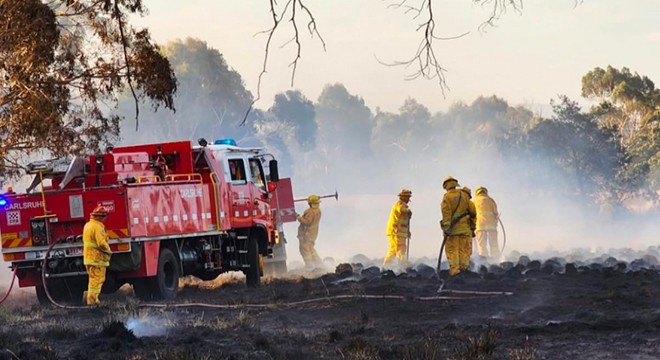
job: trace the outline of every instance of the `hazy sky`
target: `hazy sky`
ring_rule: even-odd
[[[456,101],[470,102],[479,95],[499,95],[515,105],[544,106],[558,94],[566,94],[575,99],[579,98],[581,76],[596,66],[627,67],[660,83],[660,0],[585,0],[576,7],[574,0],[525,0],[522,13],[510,11],[485,33],[479,33],[478,26],[488,15],[491,8],[474,5],[471,0],[434,0],[438,36],[448,37],[467,32],[471,34],[458,40],[438,41],[435,48],[442,64],[447,70],[447,80],[450,90],[444,99],[436,81],[423,80],[405,81],[410,70],[380,66],[375,57],[384,61],[405,60],[413,56],[422,34],[415,31],[421,20],[386,6],[396,1],[378,0],[307,0],[306,4],[313,12],[328,49],[324,52],[320,43],[303,32],[303,47],[294,86],[315,101],[325,84],[339,82],[345,84],[349,91],[363,97],[369,107],[395,112],[407,97],[414,97],[434,111],[443,110]],[[200,38],[223,54],[230,65],[242,75],[249,90],[256,94],[257,78],[263,63],[265,36],[255,34],[270,27],[268,1],[236,0],[145,0],[150,13],[144,18],[134,20],[135,24],[149,27],[158,43],[188,37]],[[280,48],[290,38],[291,28],[283,22],[282,32],[275,42],[262,87],[262,100],[257,106],[266,109],[272,102],[274,93],[290,90],[291,70],[288,65],[296,54],[293,44]],[[411,5],[422,0],[408,0]]]

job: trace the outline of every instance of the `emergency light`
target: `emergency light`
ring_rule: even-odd
[[[235,140],[231,138],[227,138],[225,139],[221,139],[215,140],[214,145],[226,145],[237,146],[237,144]]]
[[[8,200],[3,196],[0,195],[0,207],[3,207],[8,204]]]

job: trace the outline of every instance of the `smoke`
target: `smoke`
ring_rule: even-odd
[[[321,139],[311,152],[302,152],[294,146],[287,146],[290,155],[295,196],[299,198],[312,194],[327,195],[339,191],[339,201],[325,198],[321,206],[323,214],[316,246],[321,257],[334,257],[337,261],[350,259],[358,253],[372,259],[382,259],[389,247],[385,229],[390,210],[401,188],[411,189],[413,193],[410,205],[412,212],[410,250],[410,259],[437,259],[442,238],[439,223],[441,217],[440,204],[444,191],[441,185],[444,177],[450,175],[457,178],[461,186],[469,186],[473,191],[479,186],[485,186],[498,205],[506,232],[506,247],[504,255],[531,254],[543,258],[578,250],[596,253],[612,252],[620,248],[644,249],[653,244],[660,227],[650,214],[638,214],[615,210],[612,218],[600,215],[598,203],[578,192],[566,174],[545,154],[536,154],[534,161],[502,152],[512,145],[494,146],[493,132],[486,128],[487,122],[498,118],[499,109],[481,109],[477,120],[446,119],[457,114],[438,114],[427,120],[432,126],[406,116],[403,108],[400,114],[389,115],[394,122],[408,121],[414,125],[398,124],[388,138],[403,140],[396,142],[397,146],[378,147],[374,141],[375,129],[370,140],[373,153],[364,152],[356,155],[350,144],[343,143],[341,147],[328,150],[333,140],[341,143],[341,139]],[[297,224],[285,224],[289,258],[294,261],[300,261],[295,237]],[[485,124],[475,124],[470,131],[457,129],[457,124],[478,120]],[[297,212],[303,213],[306,203],[297,203]],[[501,248],[504,238],[501,226],[498,230]],[[354,144],[364,150],[363,141]],[[316,121],[334,121],[326,117]],[[422,131],[416,128],[426,126]]]
[[[128,330],[131,330],[136,337],[155,336],[162,336],[166,335],[171,327],[171,322],[167,319],[163,317],[153,316],[144,316],[138,318],[132,317],[127,320],[125,325]]]

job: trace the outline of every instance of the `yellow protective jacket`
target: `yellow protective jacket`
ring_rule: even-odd
[[[448,235],[462,235],[471,236],[472,232],[470,224],[471,221],[476,221],[477,216],[475,206],[466,193],[458,189],[450,189],[444,194],[441,206],[442,217],[441,224],[443,231]],[[451,225],[452,221],[455,222],[453,226]]]
[[[494,200],[486,194],[480,193],[482,194],[477,195],[474,201],[477,213],[476,230],[496,230],[498,221],[498,213],[497,206]]]
[[[410,221],[412,214],[412,212],[406,203],[400,200],[398,200],[393,206],[390,213],[389,219],[387,224],[386,235],[395,235],[399,237],[406,237],[406,238],[410,236]]]
[[[309,241],[315,241],[318,235],[319,225],[321,218],[321,211],[318,205],[313,204],[311,207],[305,210],[302,216],[297,219],[300,223],[297,237],[300,239],[304,238]]]
[[[92,218],[85,224],[83,231],[83,251],[84,265],[109,266],[109,262],[112,254],[112,252],[108,243],[108,237],[106,233],[104,224],[100,221]]]

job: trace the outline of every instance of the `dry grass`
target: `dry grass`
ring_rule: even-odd
[[[182,277],[179,282],[179,289],[187,287],[193,288],[209,290],[218,289],[225,286],[235,284],[241,284],[245,282],[245,275],[241,272],[232,271],[232,272],[223,273],[213,280],[208,281],[204,281],[198,278],[191,276]]]
[[[401,360],[439,360],[447,358],[442,354],[442,349],[438,340],[430,339],[423,340],[408,346],[403,349]]]
[[[348,360],[381,360],[380,354],[379,347],[359,337],[351,339],[349,343],[345,346],[341,352],[342,357]]]
[[[483,360],[491,358],[495,349],[498,346],[497,341],[498,333],[493,330],[489,330],[477,336],[470,336],[454,350],[454,354],[450,359],[457,360]]]
[[[167,350],[163,351],[158,351],[154,354],[156,360],[209,360],[213,358],[209,355],[200,355],[195,352],[174,350]]]
[[[536,348],[529,342],[529,338],[527,340],[522,348],[511,350],[509,353],[509,360],[536,360],[537,356],[536,355]]]
[[[254,327],[256,323],[256,319],[246,311],[241,310],[236,316],[223,317],[219,316],[207,320],[204,312],[190,318],[186,325],[195,328],[209,328],[217,330],[238,329],[249,329]]]
[[[12,307],[5,308],[4,306],[0,308],[0,324],[5,325],[13,326],[14,325],[24,324],[34,321],[43,319],[44,309],[36,305],[35,305],[30,308],[26,307],[18,307],[10,308]]]

